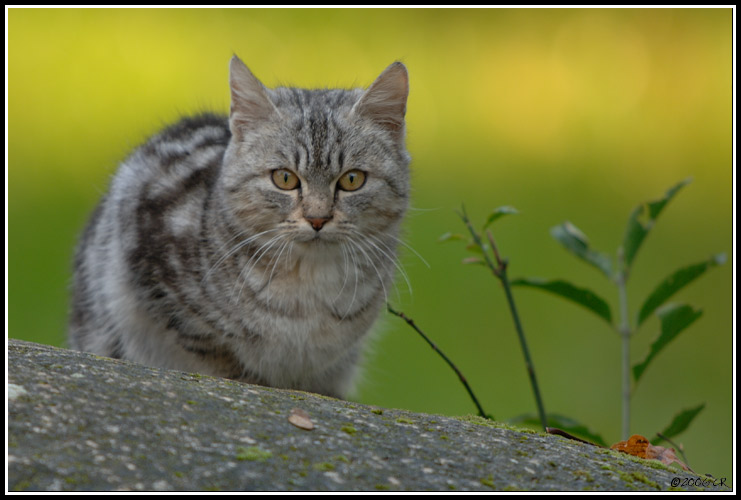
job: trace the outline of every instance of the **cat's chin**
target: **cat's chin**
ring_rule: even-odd
[[[298,238],[294,241],[306,248],[319,249],[325,249],[329,247],[335,247],[341,243],[341,239],[334,235],[330,235],[317,233],[313,235],[306,235]]]

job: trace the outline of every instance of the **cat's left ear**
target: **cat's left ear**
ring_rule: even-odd
[[[390,131],[398,138],[403,138],[405,124],[404,120],[409,89],[409,82],[408,73],[405,65],[397,61],[387,67],[368,89],[353,108],[353,112],[371,119],[380,126]]]
[[[230,62],[230,85],[231,93],[230,126],[233,135],[239,135],[240,131],[252,129],[278,112],[268,95],[267,90],[238,57],[234,55]]]

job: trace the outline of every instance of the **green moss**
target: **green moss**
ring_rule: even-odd
[[[475,415],[464,415],[466,416],[450,417],[456,420],[482,426],[500,429],[504,429],[527,434],[545,435],[545,433],[522,427],[518,427]]]
[[[272,452],[260,448],[256,446],[250,447],[238,447],[236,456],[237,460],[265,461],[272,457]]]
[[[577,470],[572,473],[578,478],[582,478],[588,482],[594,482],[594,479],[590,472],[582,470]]]
[[[20,481],[13,486],[13,491],[24,491],[30,488],[31,484],[32,483],[28,480],[22,480],[24,481]]]
[[[81,472],[74,472],[71,474],[64,478],[65,483],[72,485],[82,485],[90,483],[90,478],[85,474]]]
[[[342,427],[341,426],[341,431],[342,431],[350,435],[354,435],[357,431],[353,426],[348,424]]]
[[[493,480],[493,475],[490,474],[487,478],[482,478],[480,479],[480,483],[485,486],[487,486],[495,490],[495,486]]]
[[[645,475],[640,472],[636,471],[635,471],[630,474],[636,481],[637,481],[645,484],[652,487],[656,488],[657,490],[661,489],[657,483],[648,479]]]
[[[381,409],[372,409],[371,412],[378,415],[382,415],[383,414],[383,410]]]
[[[335,467],[332,463],[326,462],[322,462],[324,463],[317,463],[313,465],[313,469],[319,471],[331,471],[335,469]]]
[[[615,471],[626,484],[629,488],[636,489],[633,483],[642,483],[657,489],[657,491],[661,489],[657,483],[648,479],[645,475],[639,472],[635,471],[630,473],[626,472],[616,469]]]
[[[449,437],[446,435],[443,435],[439,436],[441,440],[449,440]]]
[[[350,463],[350,460],[346,457],[343,455],[338,455],[332,458],[334,459],[334,460],[339,462],[346,463]]]
[[[628,473],[625,472],[621,470],[617,470],[613,471],[616,472],[624,482],[629,483],[633,483],[634,481],[633,477]]]
[[[414,424],[414,421],[410,419],[402,417],[400,417],[396,419],[397,424],[398,423],[409,424]]]

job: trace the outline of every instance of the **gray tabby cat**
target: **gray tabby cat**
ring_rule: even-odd
[[[367,90],[265,88],[236,55],[230,62],[231,109],[229,117],[206,114],[184,119],[154,136],[123,161],[83,234],[76,253],[69,341],[72,348],[160,367],[203,373],[271,386],[298,389],[342,397],[349,391],[365,339],[384,302],[394,274],[399,229],[409,200],[409,156],[404,146],[408,74],[399,61],[389,66]]]

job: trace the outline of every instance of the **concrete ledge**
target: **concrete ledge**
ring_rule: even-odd
[[[493,423],[476,417],[455,418],[373,407],[300,392],[254,386],[223,379],[153,368],[77,352],[10,339],[8,343],[8,487],[10,491],[63,490],[203,491],[268,490],[351,491],[415,490],[453,491],[532,490],[580,491],[585,490],[670,490],[674,478],[696,477],[683,471],[561,438]],[[294,407],[305,411],[315,427],[311,431],[288,422]]]

